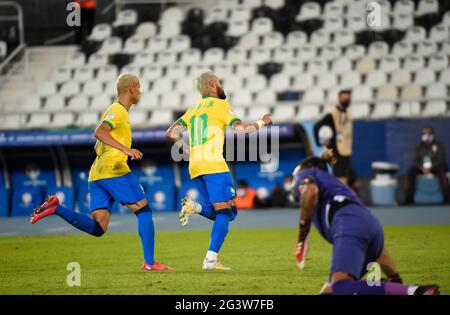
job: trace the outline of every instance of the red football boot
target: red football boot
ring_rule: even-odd
[[[56,209],[59,205],[59,200],[54,194],[53,196],[49,196],[42,205],[36,208],[31,215],[30,222],[32,224],[36,223],[38,221],[43,218],[54,214],[56,210]]]
[[[168,266],[163,265],[156,262],[152,265],[148,264],[149,263],[144,262],[141,268],[142,273],[143,272],[150,271],[162,271],[166,270],[169,271],[173,271],[174,269]]]

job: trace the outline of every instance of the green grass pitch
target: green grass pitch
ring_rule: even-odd
[[[106,234],[102,239],[83,235],[0,237],[0,294],[220,294],[317,294],[327,277],[330,259],[331,248],[314,230],[311,236],[310,250],[305,270],[299,270],[294,263],[293,253],[296,235],[296,229],[232,229],[220,255],[223,263],[233,268],[231,272],[202,271],[201,266],[209,241],[209,231],[157,232],[156,255],[158,260],[175,268],[174,272],[139,272],[141,261],[140,241],[137,234],[129,233]],[[397,264],[405,283],[436,283],[440,285],[442,294],[450,294],[450,225],[387,227],[385,231],[387,247]],[[69,287],[66,283],[67,272],[66,267],[69,262],[78,262],[81,266],[81,287]]]

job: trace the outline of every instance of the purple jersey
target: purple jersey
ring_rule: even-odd
[[[358,211],[367,211],[366,216],[368,212],[360,198],[349,188],[340,182],[337,178],[325,171],[315,168],[310,168],[300,172],[295,178],[296,184],[295,191],[298,201],[300,198],[299,186],[306,183],[311,182],[315,183],[319,189],[319,199],[315,214],[312,221],[315,226],[323,237],[327,239],[329,242],[333,243],[333,236],[331,232],[329,213],[331,205],[336,202],[349,201],[359,205],[362,207],[357,207]],[[358,215],[358,212],[353,214]]]

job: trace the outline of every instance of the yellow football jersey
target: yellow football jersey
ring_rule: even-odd
[[[190,153],[189,170],[191,178],[206,174],[220,173],[230,171],[223,156],[223,148],[225,137],[225,130],[227,126],[231,126],[234,122],[239,120],[232,111],[231,106],[227,101],[212,97],[205,97],[189,109],[179,120],[182,124],[188,128],[190,147]]]
[[[88,181],[93,181],[101,179],[118,177],[126,174],[130,172],[130,169],[127,163],[128,156],[121,151],[106,144],[98,140],[95,145],[95,149],[97,156],[90,170]],[[115,102],[109,107],[103,115],[101,121],[106,123],[113,129],[109,132],[113,138],[128,148],[131,148],[132,138],[132,132],[129,120],[129,113],[125,106],[118,102]]]

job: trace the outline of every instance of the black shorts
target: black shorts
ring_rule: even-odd
[[[336,155],[337,161],[333,168],[333,175],[337,177],[349,177],[350,173],[350,156],[344,156]]]

